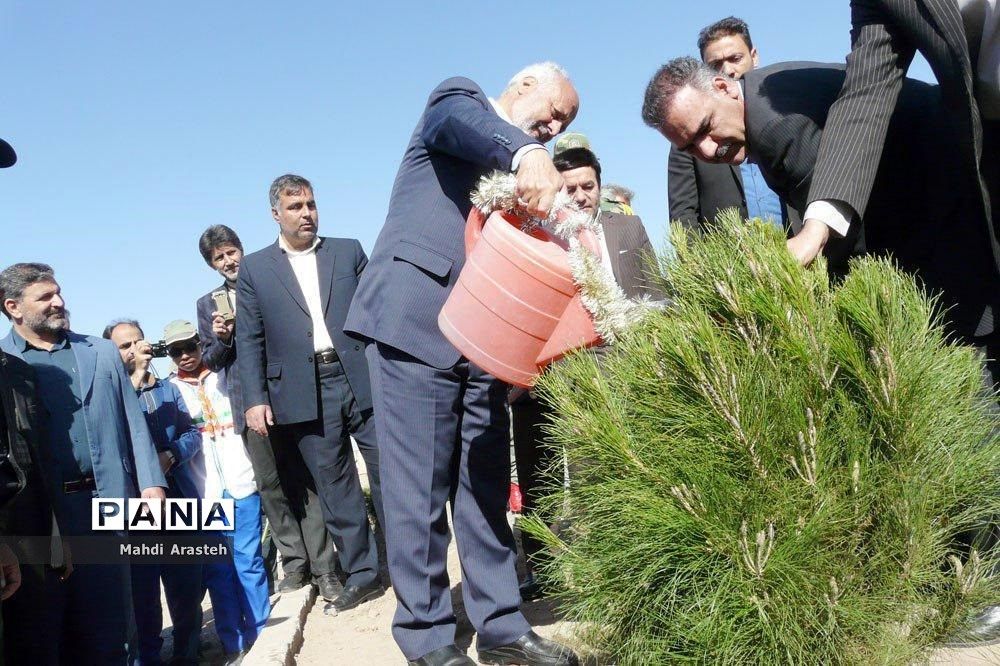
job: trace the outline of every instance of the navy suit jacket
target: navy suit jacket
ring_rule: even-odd
[[[81,382],[84,415],[90,444],[91,458],[99,497],[137,497],[140,489],[158,486],[167,487],[144,416],[132,385],[126,374],[119,352],[109,340],[69,332],[68,336],[71,348],[74,352]],[[13,340],[11,332],[0,341],[0,349],[22,360],[24,356]],[[63,492],[61,487],[52,489],[53,494]],[[42,466],[51,469],[42,459]]]
[[[196,304],[198,329],[202,347],[203,361],[210,370],[219,374],[227,396],[230,401],[235,431],[242,434],[246,427],[242,391],[238,366],[235,333],[228,346],[219,339],[212,330],[212,313],[217,309],[210,291],[198,299]],[[217,289],[226,290],[226,284],[224,283]]]
[[[237,318],[236,337],[237,359],[244,409],[265,404],[270,405],[276,422],[282,424],[300,423],[318,418],[318,393],[311,319],[305,298],[285,253],[276,242],[266,248],[245,256],[241,262],[237,284]],[[326,325],[359,408],[366,411],[372,408],[370,382],[363,344],[343,333],[345,317],[368,258],[357,239],[323,237],[316,251],[317,270]]]
[[[406,149],[393,188],[387,217],[346,320],[346,332],[395,347],[434,367],[447,368],[459,362],[460,353],[440,332],[436,319],[465,262],[464,228],[471,205],[469,195],[481,176],[493,170],[510,171],[515,152],[522,147],[537,142],[521,130],[498,117],[484,92],[471,80],[459,77],[445,80],[431,94]]]

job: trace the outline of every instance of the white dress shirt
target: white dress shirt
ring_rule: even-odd
[[[320,297],[316,255],[316,249],[320,242],[320,237],[316,238],[311,246],[305,250],[297,251],[291,248],[279,234],[278,242],[280,248],[284,251],[305,299],[313,325],[313,333],[314,351],[320,351],[335,348],[325,322],[322,301]]]

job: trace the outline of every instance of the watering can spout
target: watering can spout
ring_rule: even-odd
[[[536,363],[541,369],[566,355],[569,351],[594,344],[600,339],[594,328],[592,318],[582,305],[581,298],[578,293],[571,299],[547,341],[536,359]]]

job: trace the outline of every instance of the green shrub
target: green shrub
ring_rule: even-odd
[[[1000,510],[1000,441],[997,418],[982,387],[980,363],[970,348],[948,343],[925,294],[887,259],[859,259],[841,285],[830,284],[822,263],[803,271],[785,249],[783,237],[767,224],[745,224],[730,215],[713,234],[698,239],[674,229],[675,260],[664,271],[663,285],[674,300],[673,308],[650,315],[600,360],[591,353],[577,353],[547,372],[538,385],[557,411],[551,430],[553,445],[565,447],[572,473],[568,492],[555,482],[531,531],[548,539],[556,555],[544,572],[557,583],[569,618],[581,622],[581,640],[622,663],[803,664],[908,664],[959,626],[975,608],[999,600],[994,554],[966,546]],[[573,527],[562,541],[546,533],[544,522],[567,517]]]

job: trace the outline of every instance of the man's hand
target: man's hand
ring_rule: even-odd
[[[172,468],[175,462],[175,459],[171,452],[167,451],[160,451],[158,454],[159,462],[161,467],[161,471],[165,474]]]
[[[247,426],[259,435],[264,436],[268,436],[268,427],[274,425],[273,414],[270,406],[265,404],[254,406],[246,410],[245,415]]]
[[[72,552],[69,543],[64,540],[62,541],[63,555],[63,568],[59,578],[63,581],[67,580],[74,571],[72,556]]]
[[[217,311],[212,311],[212,330],[222,343],[228,345],[232,338],[235,324],[235,320],[231,319],[226,319]]]
[[[802,266],[808,266],[822,251],[830,235],[830,229],[825,223],[816,219],[806,219],[802,228],[797,235],[787,241],[787,248],[792,253]]]
[[[0,585],[0,600],[5,600],[12,596],[21,585],[21,574],[18,560],[15,554],[8,544],[0,544]]]
[[[563,186],[563,179],[561,175],[556,169],[547,151],[543,149],[536,149],[523,154],[520,160],[516,176],[516,193],[520,202],[531,215],[541,218],[547,217],[552,207],[556,195]]]
[[[154,499],[165,500],[166,498],[164,488],[157,486],[142,489],[141,494],[141,499]]]
[[[144,384],[152,358],[151,345],[147,340],[141,340],[136,342],[133,349],[135,368],[131,374],[130,378],[134,388],[138,391]]]

